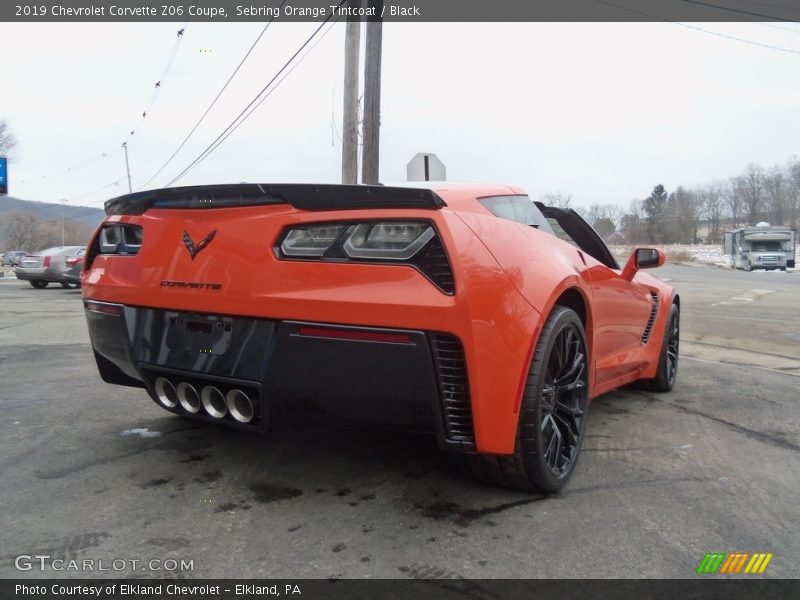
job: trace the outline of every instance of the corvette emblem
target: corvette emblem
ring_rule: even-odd
[[[198,253],[211,243],[216,234],[216,230],[213,230],[201,240],[196,245],[186,230],[184,230],[182,236],[183,242],[193,260]]]

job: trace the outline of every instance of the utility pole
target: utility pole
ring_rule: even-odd
[[[364,94],[365,101],[364,110],[364,135],[362,161],[362,182],[366,184],[379,184],[380,111],[381,99],[381,66],[382,44],[382,20],[367,22]],[[382,12],[383,0],[378,0],[374,3],[379,16]]]
[[[65,212],[65,208],[68,202],[67,199],[63,199],[60,201],[64,207],[62,210],[62,242],[61,247],[65,247],[65,221],[66,217]]]
[[[356,19],[347,23],[345,42],[345,68],[343,102],[342,162],[342,184],[356,184],[358,180],[358,109],[360,34],[360,20]],[[355,8],[360,6],[362,0],[349,0],[348,5]]]
[[[131,179],[128,156],[127,142],[123,142],[122,146],[124,150],[126,167],[129,192],[130,193],[132,192]]]

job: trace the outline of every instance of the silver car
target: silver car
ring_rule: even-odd
[[[27,254],[23,251],[8,251],[1,257],[0,264],[3,266],[17,266],[22,258]]]
[[[45,288],[51,282],[58,283],[67,288],[76,287],[62,280],[63,267],[67,256],[74,254],[84,248],[81,246],[52,247],[33,254],[24,256],[15,270],[16,277],[21,280],[26,280],[35,288]]]

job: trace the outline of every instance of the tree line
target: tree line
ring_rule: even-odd
[[[86,245],[94,230],[84,223],[68,219],[43,221],[33,214],[25,212],[15,211],[0,215],[0,238],[2,238],[2,247],[5,251],[20,250],[31,252],[62,245],[62,240],[65,245]]]
[[[782,225],[797,228],[800,223],[800,159],[794,157],[785,165],[766,169],[757,164],[750,164],[740,173],[725,181],[717,181],[692,188],[680,186],[670,192],[661,184],[656,185],[646,198],[632,200],[627,210],[612,204],[593,204],[588,207],[572,206],[572,197],[560,193],[543,195],[539,199],[545,204],[573,208],[583,216],[606,241],[634,244],[638,243],[687,244],[702,242],[719,243],[724,231],[765,221],[773,225]]]

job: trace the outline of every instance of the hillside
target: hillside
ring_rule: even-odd
[[[0,219],[6,212],[22,212],[34,214],[40,221],[57,220],[66,217],[83,224],[93,229],[99,224],[105,214],[96,207],[75,206],[26,200],[8,196],[0,196]]]

